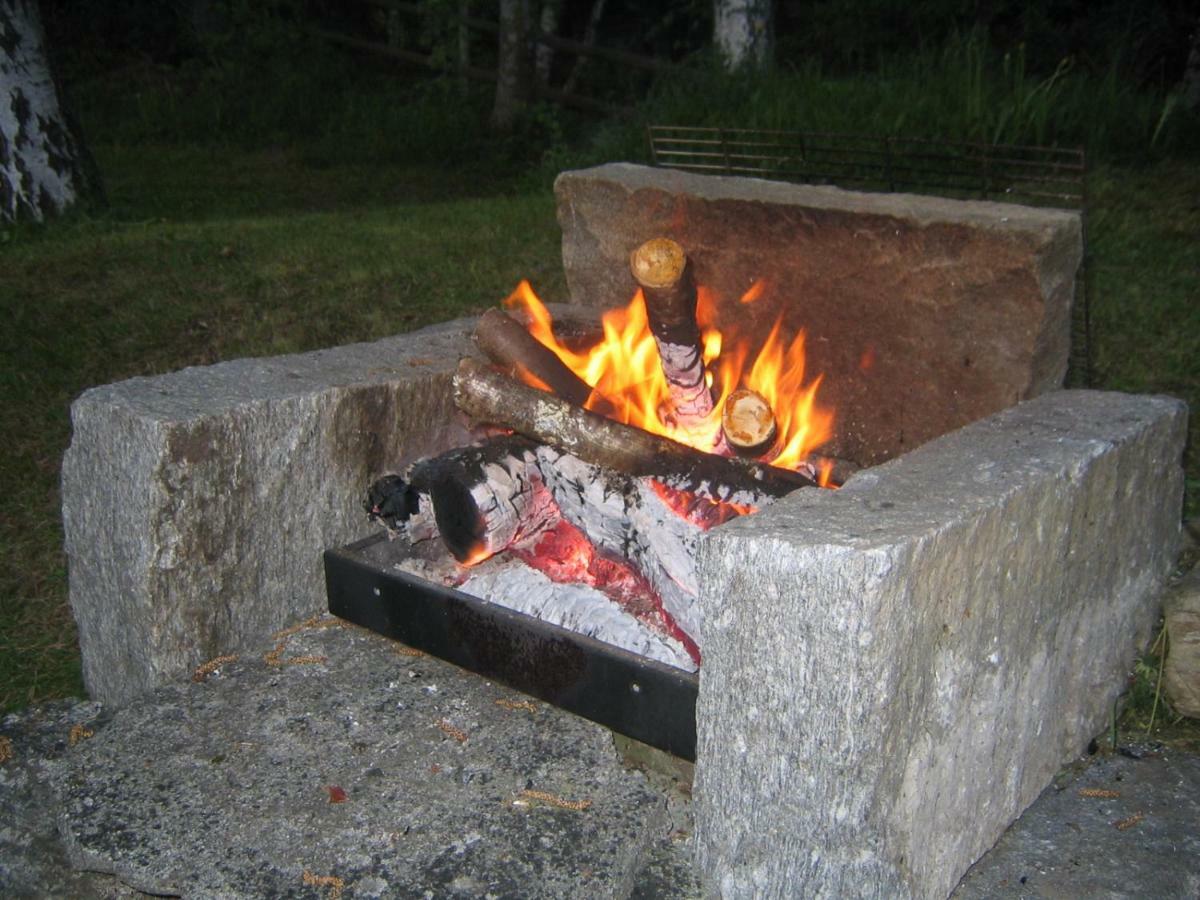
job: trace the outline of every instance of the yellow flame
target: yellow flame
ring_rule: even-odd
[[[703,357],[709,369],[709,383],[717,388],[713,414],[703,423],[686,431],[666,425],[660,413],[669,400],[669,391],[661,370],[657,349],[649,329],[643,296],[639,290],[628,306],[608,312],[602,317],[603,339],[585,351],[577,353],[559,342],[552,331],[552,318],[527,281],[522,281],[505,303],[508,308],[523,310],[530,322],[529,331],[617,409],[616,417],[621,421],[705,450],[712,450],[720,427],[720,412],[728,395],[741,386],[757,391],[766,399],[775,413],[779,438],[766,458],[774,465],[793,468],[804,462],[811,452],[832,437],[833,412],[817,405],[816,396],[821,376],[805,382],[805,335],[802,330],[786,342],[782,336],[782,321],[777,321],[762,346],[752,357],[746,342],[738,341],[731,346],[717,324],[717,302],[712,292],[702,287],[698,289],[697,322],[701,330]],[[759,280],[747,294],[763,291]]]

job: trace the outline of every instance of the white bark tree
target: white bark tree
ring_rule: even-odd
[[[0,220],[11,221],[24,217],[38,221],[69,208],[89,192],[96,179],[89,177],[85,149],[61,108],[58,91],[48,63],[37,0],[0,0]]]
[[[549,85],[554,59],[554,49],[545,43],[538,43],[534,52],[534,70],[537,83],[544,87]],[[540,9],[538,29],[541,35],[557,36],[562,0],[545,0]]]
[[[769,65],[773,56],[774,28],[774,13],[772,0],[714,0],[714,43],[727,69],[733,71],[744,68],[762,69]]]
[[[1192,32],[1190,48],[1184,75],[1179,86],[1179,91],[1184,109],[1193,111],[1200,110],[1200,21]]]
[[[510,130],[527,101],[529,89],[529,50],[528,46],[529,0],[500,0],[499,13],[499,35],[497,85],[491,118],[492,129],[502,132]]]

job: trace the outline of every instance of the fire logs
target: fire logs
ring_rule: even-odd
[[[519,322],[501,310],[491,309],[482,315],[474,333],[475,343],[490,360],[509,374],[522,376],[526,373],[545,386],[553,393],[575,405],[590,408],[602,415],[609,415],[613,408],[606,398],[594,392],[592,388],[562,362],[554,352],[539,341]]]
[[[583,532],[598,548],[628,560],[654,587],[669,618],[690,639],[699,638],[701,621],[697,597],[696,552],[702,529],[673,511],[653,489],[647,478],[637,478],[583,461],[575,456],[544,445],[535,451],[547,484],[565,518]]]
[[[701,338],[696,319],[697,301],[696,288],[685,252],[679,244],[668,238],[656,238],[641,245],[632,252],[630,259],[631,272],[642,290],[650,329],[658,348],[662,370],[668,386],[671,404],[668,416],[676,426],[686,429],[700,427],[713,413],[713,399],[706,379]]]
[[[630,475],[653,477],[675,489],[684,490],[719,501],[759,507],[798,488],[815,486],[815,482],[804,475],[764,464],[716,456],[599,416],[556,397],[526,386],[473,359],[463,358],[454,379],[455,401],[459,408],[477,420],[505,427],[595,464]]]
[[[427,519],[431,511],[446,549],[461,563],[473,563],[541,534],[559,520],[559,511],[542,480],[531,441],[507,435],[472,447],[458,448],[414,464],[404,478],[389,474],[372,485],[368,498],[369,512],[393,528],[401,521],[409,522],[410,540],[433,536]]]
[[[738,455],[758,456],[770,448],[776,437],[776,422],[774,414],[765,398],[757,392],[749,389],[738,389],[728,395],[722,413],[722,431],[729,445]]]

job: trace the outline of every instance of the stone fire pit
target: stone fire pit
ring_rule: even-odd
[[[708,891],[728,897],[796,894],[944,896],[1065,763],[1101,730],[1157,615],[1158,596],[1178,548],[1186,407],[1169,398],[1061,390],[1080,229],[1075,215],[1000,205],[861,194],[614,166],[562,176],[558,188],[568,280],[576,303],[624,304],[632,292],[612,258],[654,233],[672,233],[701,261],[696,278],[735,303],[756,276],[775,286],[763,327],[778,313],[808,328],[814,370],[824,371],[842,423],[835,452],[870,465],[838,492],[803,492],[711,533],[701,555],[705,659],[701,674],[696,775],[697,862]],[[88,690],[107,703],[120,704],[214,657],[259,645],[272,631],[324,609],[320,551],[365,535],[361,492],[372,477],[462,440],[447,384],[473,323],[458,322],[383,341],[276,359],[238,361],[92,389],[73,406],[74,439],[64,464],[64,510],[72,589]]]

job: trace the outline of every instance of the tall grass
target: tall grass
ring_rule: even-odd
[[[814,62],[780,70],[768,76],[730,77],[714,66],[704,64],[684,76],[661,81],[638,112],[640,120],[660,123],[885,135],[1047,146],[1083,146],[1096,158],[1148,157],[1194,152],[1200,132],[1196,117],[1185,117],[1166,94],[1140,92],[1124,74],[1117,59],[1101,75],[1086,71],[1067,58],[1047,75],[1036,75],[1028,68],[1024,47],[1003,55],[993,51],[980,31],[952,36],[938,51],[884,59],[872,74],[829,76]]]
[[[541,183],[565,165],[618,158],[645,158],[645,124],[710,125],[1086,148],[1093,160],[1138,160],[1194,155],[1200,145],[1200,116],[1185,112],[1170,93],[1139,89],[1118,54],[1100,71],[1064,57],[1048,73],[1033,70],[1022,45],[1005,54],[993,49],[983,31],[953,34],[934,50],[881,58],[870,71],[851,75],[824,72],[818,59],[782,66],[767,74],[729,75],[709,56],[697,55],[679,74],[659,78],[626,117],[598,123],[560,109],[535,104],[513,134],[497,138],[485,128],[493,91],[490,85],[461,86],[455,78],[412,72],[352,56],[300,35],[285,54],[243,48],[223,61],[191,60],[175,68],[148,64],[79,81],[72,88],[87,133],[94,141],[112,144],[234,145],[240,148],[297,147],[314,162],[449,164],[477,172],[480,179],[508,179],[541,168]]]

